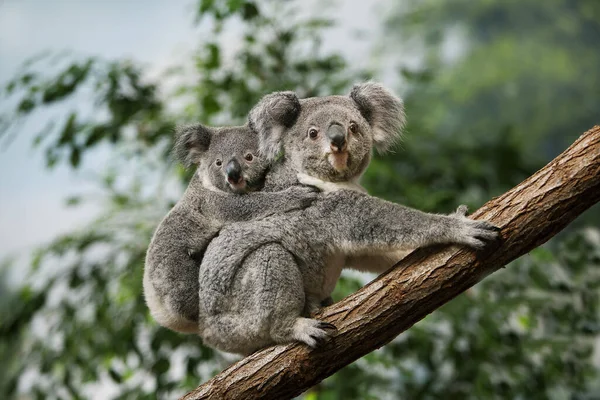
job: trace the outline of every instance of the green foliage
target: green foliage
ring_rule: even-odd
[[[33,254],[30,276],[20,290],[0,286],[0,358],[4,359],[0,395],[22,392],[37,398],[86,398],[99,387],[113,389],[119,398],[173,398],[196,386],[223,368],[227,363],[193,336],[179,335],[159,327],[148,315],[141,289],[144,254],[154,228],[177,198],[168,187],[185,185],[190,173],[172,165],[169,158],[174,124],[195,121],[215,124],[242,123],[250,107],[264,94],[276,90],[296,90],[302,97],[346,92],[351,82],[366,78],[365,72],[352,70],[340,54],[321,51],[322,36],[335,21],[319,17],[300,19],[294,2],[235,0],[198,0],[195,21],[212,29],[191,56],[188,64],[174,66],[153,82],[146,77],[145,68],[131,61],[47,55],[31,60],[3,88],[15,110],[0,117],[0,139],[19,133],[21,123],[37,112],[55,112],[33,142],[45,152],[49,168],[61,163],[77,168],[100,149],[110,150],[110,167],[99,176],[100,194],[90,198],[104,203],[103,213],[85,229],[62,236]],[[373,194],[429,211],[448,212],[462,202],[475,207],[520,182],[564,148],[575,136],[598,121],[600,72],[598,3],[592,0],[510,1],[422,0],[398,3],[390,1],[391,11],[385,15],[385,51],[420,59],[418,67],[399,66],[409,122],[406,138],[394,154],[375,158],[363,181]],[[445,306],[383,348],[349,366],[306,393],[306,399],[453,398],[596,398],[600,392],[600,367],[591,360],[600,336],[600,223],[597,211],[588,212],[578,225],[589,228],[568,231],[561,239],[534,251]],[[233,52],[222,44],[223,33],[233,24],[240,27],[239,46]],[[346,276],[336,288],[335,300],[358,289],[361,283]],[[76,192],[66,203],[76,206],[91,199]]]
[[[143,82],[141,69],[126,61],[107,62],[93,58],[84,59],[65,66],[58,66],[56,75],[46,76],[40,72],[49,64],[70,62],[66,54],[59,57],[40,57],[26,64],[20,74],[5,85],[5,93],[15,96],[17,105],[15,111],[2,117],[6,124],[0,135],[6,135],[19,126],[19,122],[37,109],[46,108],[60,104],[73,109],[65,118],[61,115],[50,119],[51,123],[35,136],[34,141],[35,146],[45,145],[45,154],[48,167],[53,167],[58,162],[68,162],[72,168],[78,168],[84,154],[104,143],[113,145],[125,139],[127,130],[137,128],[136,140],[146,145],[155,145],[159,139],[169,136],[172,131],[172,124],[163,114],[163,104],[157,99],[156,84]],[[101,112],[95,107],[91,110],[81,110],[73,100],[86,96],[86,102],[100,106]],[[61,128],[51,130],[56,120],[64,119]],[[88,93],[81,93],[87,90],[93,90],[92,99]]]
[[[430,182],[432,176],[443,189],[472,193],[474,204],[480,204],[491,195],[500,193],[534,171],[569,145],[582,132],[597,124],[600,105],[600,93],[592,88],[600,86],[600,60],[596,51],[600,37],[598,20],[591,17],[600,15],[599,3],[592,0],[551,0],[542,5],[537,0],[517,1],[493,0],[475,3],[464,0],[419,0],[399,4],[386,18],[388,45],[397,45],[397,38],[401,37],[402,57],[423,60],[417,69],[399,61],[399,69],[407,83],[409,131],[405,152],[399,157],[389,158],[389,164],[396,168],[404,168],[403,158],[428,156],[427,160],[436,159],[432,167],[410,162],[417,175],[411,174],[410,178],[421,178],[418,171],[424,167],[430,175],[414,181]],[[405,186],[394,185],[393,193],[400,193]],[[477,174],[475,182],[471,174]]]

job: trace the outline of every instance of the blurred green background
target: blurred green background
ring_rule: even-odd
[[[0,265],[0,398],[118,398],[131,399],[176,398],[214,375],[227,364],[222,356],[202,346],[200,338],[176,334],[160,327],[149,317],[141,292],[144,254],[154,228],[180,195],[190,175],[169,158],[174,124],[199,121],[214,125],[242,123],[247,112],[262,95],[277,90],[294,90],[302,97],[347,93],[353,83],[369,79],[383,82],[404,98],[409,122],[404,139],[393,154],[375,158],[363,181],[371,194],[430,212],[447,213],[463,202],[475,208],[519,183],[562,151],[583,132],[600,122],[600,2],[596,0],[379,0],[368,7],[375,16],[367,33],[362,29],[341,41],[332,41],[341,26],[362,25],[364,4],[354,12],[339,13],[342,1],[325,2],[228,0],[190,0],[183,10],[193,33],[193,48],[157,71],[134,59],[97,57],[92,46],[87,52],[47,52],[29,60],[11,77],[1,76],[0,140],[10,155],[12,139],[25,137],[45,159],[45,168],[83,170],[86,184],[72,189],[66,203],[76,211],[92,202],[98,213],[91,222],[70,230],[32,252],[26,264],[6,255]],[[594,206],[552,241],[528,254],[449,303],[387,345],[338,372],[304,394],[309,399],[600,399],[600,209]],[[372,278],[350,273],[341,280],[334,296],[337,301]],[[130,2],[128,17],[133,27],[152,23],[136,18],[135,8],[146,3]],[[43,208],[44,192],[34,193]],[[97,35],[109,34],[110,22]]]

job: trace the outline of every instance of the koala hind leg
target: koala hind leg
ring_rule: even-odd
[[[332,324],[303,316],[312,303],[318,304],[318,300],[307,297],[303,287],[303,279],[295,259],[286,249],[277,244],[270,244],[265,246],[256,253],[258,257],[257,261],[269,266],[270,270],[275,272],[276,276],[267,283],[267,292],[277,294],[270,299],[273,306],[270,330],[270,336],[275,343],[285,343],[299,341],[304,343],[313,348],[328,339],[331,331],[337,328]]]
[[[224,351],[243,354],[249,354],[259,349],[273,344],[300,341],[314,348],[327,338],[329,329],[336,329],[333,325],[309,318],[304,318],[302,314],[305,308],[305,296],[302,276],[295,259],[287,250],[277,243],[270,243],[260,247],[250,254],[243,262],[239,278],[232,292],[237,294],[230,310],[214,310],[206,319],[205,328],[201,335],[206,344]]]

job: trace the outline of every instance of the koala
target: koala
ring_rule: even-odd
[[[174,153],[186,166],[197,165],[198,167],[182,197],[158,226],[147,251],[143,281],[144,295],[152,316],[162,326],[183,333],[196,333],[198,329],[198,273],[202,257],[210,240],[216,236],[224,224],[258,218],[281,212],[297,210],[307,207],[316,197],[315,189],[297,187],[275,192],[260,192],[269,163],[258,151],[258,136],[246,126],[214,128],[198,124],[178,129]]]
[[[374,270],[389,269],[390,253],[435,244],[456,244],[479,248],[497,237],[497,228],[487,222],[468,219],[464,205],[451,215],[429,214],[370,196],[359,188],[357,181],[368,166],[374,148],[382,152],[390,149],[398,138],[404,122],[402,101],[377,83],[364,83],[354,87],[349,96],[334,96],[300,99],[292,92],[283,92],[266,95],[249,113],[249,126],[258,132],[261,154],[274,163],[267,175],[264,190],[271,191],[300,185],[299,177],[307,183],[315,183],[331,190],[321,193],[309,207],[226,226],[208,246],[199,272],[199,333],[205,344],[227,352],[246,354],[275,343],[302,342],[313,348],[325,340],[336,328],[331,324],[311,318],[310,314],[329,298],[344,266],[373,261]]]

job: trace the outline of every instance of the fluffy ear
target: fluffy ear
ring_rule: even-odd
[[[381,85],[373,82],[367,82],[354,86],[350,94],[350,98],[355,102],[364,118],[368,121],[373,131],[373,137],[375,148],[380,152],[384,152],[392,148],[395,143],[401,138],[401,131],[405,123],[405,118],[403,101],[397,97]]]
[[[281,150],[283,135],[285,129],[291,127],[295,122],[301,110],[300,102],[296,94],[290,91],[284,92],[277,92],[264,96],[253,108],[250,112],[248,118],[249,126],[253,131],[258,132],[260,151],[267,160],[271,161],[275,159]]]
[[[194,164],[200,164],[200,158],[205,151],[207,151],[214,131],[213,128],[207,127],[201,124],[195,124],[193,125],[181,126],[176,129],[176,138],[173,152],[175,156],[184,166],[188,167]]]

